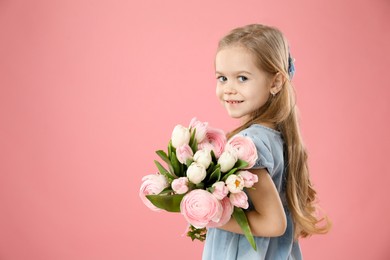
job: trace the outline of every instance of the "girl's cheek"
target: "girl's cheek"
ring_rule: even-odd
[[[219,100],[221,97],[221,86],[220,88],[217,84],[216,91],[216,95]]]

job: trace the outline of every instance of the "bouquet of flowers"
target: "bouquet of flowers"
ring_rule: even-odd
[[[251,139],[243,136],[237,135],[228,140],[222,130],[213,128],[206,123],[193,118],[188,128],[178,124],[172,132],[172,136],[169,142],[167,152],[160,150],[156,151],[157,155],[167,164],[167,169],[159,162],[155,160],[159,173],[147,175],[143,177],[139,195],[146,206],[155,211],[165,210],[169,212],[180,212],[189,224],[188,236],[194,239],[204,240],[207,232],[207,227],[218,227],[227,223],[233,215],[252,247],[256,250],[256,245],[243,209],[248,209],[248,196],[242,189],[251,188],[258,180],[258,176],[244,169],[252,168],[257,159],[257,150]]]

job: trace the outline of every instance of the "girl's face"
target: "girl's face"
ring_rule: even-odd
[[[233,46],[224,48],[217,53],[215,62],[217,83],[216,94],[219,99],[231,117],[241,119],[243,124],[248,121],[251,113],[265,104],[269,97],[271,88],[272,81],[267,73],[259,69],[255,64],[253,54],[243,47],[237,46]]]

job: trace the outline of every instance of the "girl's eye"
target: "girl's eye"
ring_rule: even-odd
[[[239,76],[238,79],[240,82],[246,82],[244,81],[248,80],[248,78],[244,76]]]
[[[227,78],[224,76],[221,76],[217,77],[217,80],[221,82],[223,82],[227,81]]]

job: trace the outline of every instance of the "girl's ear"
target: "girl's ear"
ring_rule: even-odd
[[[278,93],[281,89],[283,85],[284,81],[284,78],[282,74],[278,72],[274,77],[271,87],[270,92],[274,95]]]

